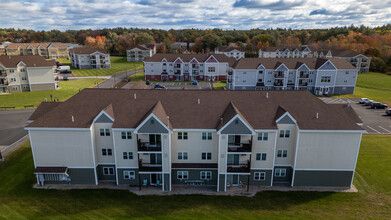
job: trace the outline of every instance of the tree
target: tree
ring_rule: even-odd
[[[370,71],[378,72],[382,72],[384,73],[386,71],[387,67],[386,63],[380,58],[376,57],[372,57],[370,65]]]
[[[152,36],[147,33],[143,32],[140,33],[135,36],[135,41],[136,45],[141,44],[153,43],[154,39]]]

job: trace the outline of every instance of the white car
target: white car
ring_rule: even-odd
[[[367,98],[360,98],[359,103],[359,104],[363,104],[368,101],[370,100]]]

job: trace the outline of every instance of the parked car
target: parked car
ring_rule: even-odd
[[[366,106],[369,106],[374,102],[376,101],[372,100],[368,99],[368,100],[364,102],[365,107]]]
[[[59,72],[61,73],[59,74],[70,74],[73,72],[70,70],[63,70]]]
[[[198,85],[198,81],[196,80],[195,79],[192,83],[192,85]]]
[[[156,84],[154,87],[154,89],[166,89],[165,86],[159,85],[161,84]]]
[[[67,76],[64,76],[63,79],[63,81],[68,81],[69,80]]]
[[[150,80],[146,80],[146,85],[150,85]]]
[[[389,107],[387,105],[379,102],[375,102],[371,103],[371,108],[374,109],[383,109]]]
[[[387,109],[386,108],[386,112],[385,110],[386,115],[391,116],[391,108]]]
[[[366,98],[360,98],[359,103],[359,104],[363,104],[370,99]]]

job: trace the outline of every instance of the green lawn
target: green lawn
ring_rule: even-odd
[[[64,81],[60,81],[60,88],[54,91],[43,91],[25,92],[8,94],[0,95],[0,107],[9,107],[24,108],[25,105],[32,105],[36,106],[46,99],[51,101],[50,94],[54,98],[58,99],[61,101],[65,100],[69,98],[75,94],[81,89],[85,88],[94,87],[97,83],[101,83],[103,81],[100,79],[77,79],[79,80]]]
[[[354,94],[342,95],[336,97],[351,98],[361,98],[363,97],[368,98],[385,103],[391,106],[391,76],[386,74],[370,72],[368,73],[363,73],[358,75],[356,86]]]
[[[137,196],[127,191],[113,190],[71,190],[65,191],[32,189],[32,185],[35,181],[33,173],[33,162],[29,144],[25,144],[19,149],[5,158],[6,162],[0,165],[0,219],[128,219],[132,218],[143,219],[391,219],[391,172],[390,168],[391,154],[391,136],[367,135],[363,137],[354,183],[359,190],[357,193],[283,192],[262,192],[253,197],[221,196],[185,195],[165,196]]]
[[[216,81],[218,82],[213,82],[213,89],[216,90],[222,90],[226,87],[226,83],[220,82],[222,81]]]
[[[145,81],[145,77],[144,72],[137,72],[139,73],[132,74],[132,75],[128,77],[128,80],[132,82],[136,82],[141,81],[139,80]]]
[[[141,62],[127,62],[126,57],[110,56],[111,68],[109,69],[76,69],[71,66],[71,61],[66,59],[67,58],[62,58],[56,59],[64,65],[70,65],[74,76],[80,76],[78,77],[89,76],[107,76],[124,72],[135,69],[142,69],[143,67],[143,63]]]

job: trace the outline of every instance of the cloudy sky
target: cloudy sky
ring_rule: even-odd
[[[22,28],[39,30],[60,29],[58,30],[116,27],[132,27],[170,29],[195,28],[207,29],[211,28],[234,29],[269,28],[321,28],[350,25],[358,25],[379,26],[384,24],[391,23],[391,0],[109,0],[105,1],[99,0],[31,0],[27,1],[13,0],[0,0],[0,28]]]

